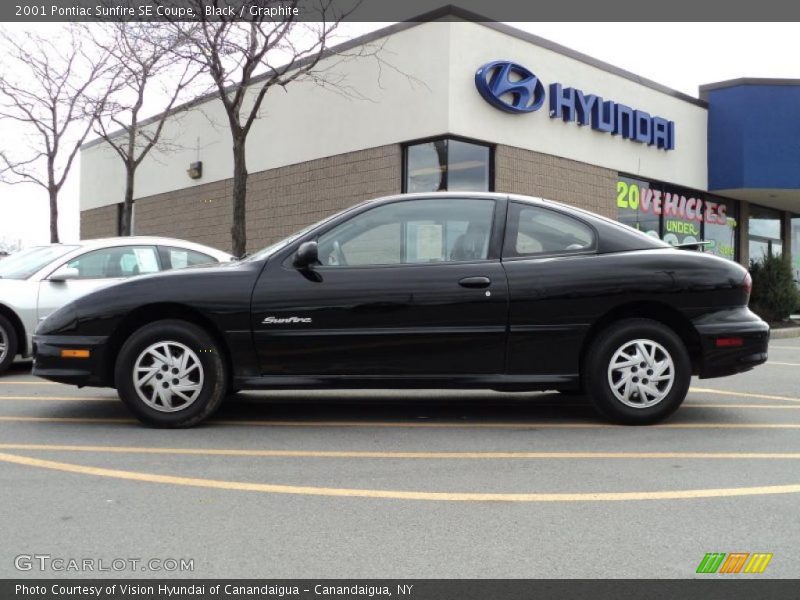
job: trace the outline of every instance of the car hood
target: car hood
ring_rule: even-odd
[[[36,292],[38,288],[38,282],[28,280],[12,279],[0,279],[0,304],[16,305],[22,299],[35,298]]]

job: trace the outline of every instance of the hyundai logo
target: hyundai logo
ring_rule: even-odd
[[[508,61],[493,61],[480,66],[475,75],[475,84],[482,97],[488,102],[497,108],[512,113],[523,113],[535,111],[541,107],[545,98],[544,86],[534,74],[526,68],[518,64]]]

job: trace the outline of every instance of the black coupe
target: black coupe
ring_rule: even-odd
[[[766,361],[769,326],[747,309],[752,279],[742,266],[709,254],[677,249],[615,221],[562,204],[509,194],[440,193],[395,196],[362,203],[238,262],[185,269],[135,278],[86,296],[53,313],[36,330],[34,375],[59,382],[116,388],[123,402],[147,425],[185,428],[209,418],[229,392],[250,389],[301,388],[479,388],[501,390],[583,390],[602,414],[620,423],[643,424],[662,420],[678,408],[688,391],[691,374],[712,378],[747,370]]]

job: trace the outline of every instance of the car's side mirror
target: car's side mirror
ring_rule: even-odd
[[[309,241],[301,244],[295,253],[293,263],[294,267],[298,269],[307,269],[315,265],[319,264],[318,249],[318,245],[316,241]]]
[[[48,279],[52,282],[61,283],[71,280],[80,278],[80,271],[76,268],[67,266],[63,266],[53,273],[52,273]]]

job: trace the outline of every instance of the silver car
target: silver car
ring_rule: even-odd
[[[83,241],[72,244],[55,244],[32,247],[9,256],[0,262],[0,374],[6,371],[16,356],[28,357],[32,351],[31,339],[37,324],[55,310],[83,295],[128,277],[199,264],[231,261],[235,258],[227,253],[202,245],[181,240],[157,237],[124,237]]]

